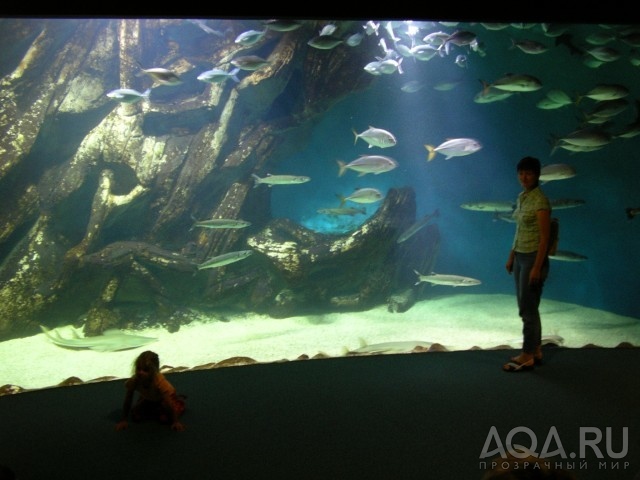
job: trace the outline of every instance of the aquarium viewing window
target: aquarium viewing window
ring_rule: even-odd
[[[165,371],[348,356],[521,347],[522,333],[513,278],[505,269],[515,232],[513,213],[521,189],[515,167],[521,158],[532,155],[542,162],[541,185],[560,224],[559,241],[541,297],[542,343],[572,348],[594,345],[610,348],[640,344],[640,311],[637,300],[640,232],[637,152],[640,140],[640,25],[569,23],[492,23],[425,20],[203,18],[0,18],[1,119],[0,348],[2,394],[69,384],[125,378],[138,354],[148,348],[158,353]]]

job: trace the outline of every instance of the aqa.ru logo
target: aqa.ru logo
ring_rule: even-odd
[[[514,458],[524,459],[531,456],[543,459],[558,455],[563,459],[574,458],[585,459],[587,446],[591,448],[597,458],[605,458],[599,446],[603,438],[602,430],[597,427],[579,427],[579,455],[571,451],[568,456],[559,437],[557,430],[553,425],[550,429],[539,453],[537,451],[538,443],[536,435],[531,429],[521,426],[511,429],[508,433],[503,444],[495,426],[492,426],[485,441],[480,457],[482,459],[499,455],[502,459],[507,459],[507,452]],[[628,427],[622,427],[622,449],[618,452],[613,451],[612,444],[612,427],[605,427],[605,449],[609,458],[616,459],[624,458],[627,454],[628,448]],[[529,438],[530,447],[522,447],[513,443],[514,437],[518,434],[526,434]],[[489,451],[490,446],[495,443],[497,447]],[[550,450],[554,446],[555,450]]]

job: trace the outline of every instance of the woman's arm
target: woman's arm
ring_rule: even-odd
[[[511,274],[513,270],[513,265],[514,261],[515,253],[514,249],[512,248],[509,253],[509,255],[505,266],[508,273]]]
[[[535,261],[530,273],[530,284],[535,284],[539,282],[541,277],[541,270],[547,257],[548,247],[549,247],[550,229],[550,224],[551,212],[547,209],[542,209],[536,211],[536,217],[540,234],[539,239],[538,248]]]

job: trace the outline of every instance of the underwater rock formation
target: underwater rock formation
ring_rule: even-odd
[[[395,239],[415,220],[415,192],[411,187],[399,189],[390,189],[378,211],[358,228],[344,235],[331,235],[315,232],[285,218],[273,219],[262,231],[246,239],[249,246],[266,257],[284,280],[286,286],[276,295],[274,305],[268,310],[271,315],[284,316],[315,309],[330,310],[363,310],[385,301],[388,295],[415,282],[414,268],[422,268],[433,264],[439,242],[437,230],[426,230],[425,235],[430,241],[429,248],[405,251],[416,243],[398,244]],[[406,301],[402,311],[406,311],[411,306]],[[411,280],[407,281],[406,271],[411,272]]]
[[[361,68],[367,51],[347,48],[321,52],[306,45],[319,26],[312,20],[293,32],[270,32],[260,44],[247,47],[233,41],[250,23],[220,19],[221,36],[213,36],[182,19],[0,19],[0,43],[2,47],[0,137],[0,188],[3,193],[0,224],[0,341],[39,332],[38,323],[55,327],[57,322],[92,317],[86,334],[99,334],[102,328],[121,320],[103,310],[116,308],[120,297],[147,301],[168,318],[188,305],[209,305],[217,292],[227,292],[232,283],[215,272],[193,276],[190,265],[236,248],[243,240],[244,231],[191,232],[193,218],[248,215],[257,226],[270,218],[268,195],[251,189],[251,173],[269,170],[271,164],[301,147],[299,137],[281,134],[292,129],[308,130],[314,119],[347,94],[366,88],[373,78]],[[238,307],[267,306],[282,288],[281,278],[256,260],[243,267],[224,271],[252,288],[231,297]],[[210,84],[196,80],[196,75],[214,65],[226,66],[234,56],[258,53],[270,62],[264,69],[242,73],[240,83]],[[115,88],[152,89],[148,101],[119,104],[105,94]],[[158,85],[140,69],[158,66],[172,70],[183,82],[178,86]],[[352,272],[352,283],[368,299],[376,296],[361,285],[375,281],[370,272]]]

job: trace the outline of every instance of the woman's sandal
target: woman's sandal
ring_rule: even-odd
[[[532,370],[534,368],[535,362],[533,359],[526,362],[521,362],[515,359],[510,359],[507,363],[502,366],[503,370],[507,372],[515,372]]]

